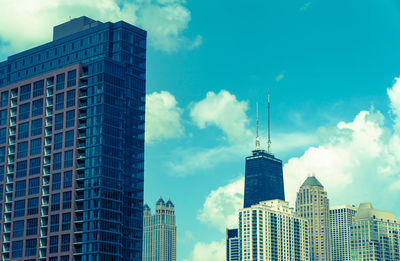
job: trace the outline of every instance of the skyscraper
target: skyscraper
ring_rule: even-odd
[[[329,201],[327,193],[321,183],[313,176],[307,178],[301,186],[296,199],[296,214],[309,220],[310,228],[310,261],[331,261],[330,237]]]
[[[143,261],[176,261],[176,235],[175,212],[175,205],[169,200],[165,203],[163,199],[161,198],[157,201],[155,214],[153,215],[150,208],[147,204],[144,207],[144,224],[143,228],[144,232],[143,243]]]
[[[356,212],[357,208],[353,205],[346,205],[342,206],[331,207],[329,212],[330,220],[331,242],[332,261],[351,261],[351,230],[352,220]]]
[[[226,247],[227,251],[226,255],[226,261],[239,261],[239,244],[238,229],[227,229],[226,236]]]
[[[53,41],[9,57],[6,61],[0,63],[0,199],[2,238],[1,256],[3,260],[99,260],[142,260],[143,190],[146,37],[146,32],[125,22],[103,23],[85,17],[81,17],[55,27]]]
[[[264,201],[276,199],[285,200],[283,179],[282,162],[280,159],[275,158],[271,151],[270,146],[271,142],[270,137],[270,121],[269,117],[270,105],[269,94],[268,97],[268,149],[267,151],[260,149],[260,145],[258,133],[258,104],[257,107],[257,123],[256,146],[252,156],[246,157],[245,170],[244,208],[247,208],[262,201]]]
[[[352,239],[351,246],[352,260],[357,261],[373,261],[377,260],[382,261],[389,261],[400,260],[400,221],[392,212],[374,209],[370,203],[361,203],[353,219],[353,223],[351,229]]]
[[[307,219],[298,217],[290,207],[289,209],[289,203],[281,200],[262,201],[261,202],[248,208],[241,209],[239,212],[239,235],[240,261],[247,261],[270,260],[279,261],[309,261],[309,227]]]

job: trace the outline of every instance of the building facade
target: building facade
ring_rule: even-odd
[[[6,61],[0,63],[0,167],[1,253],[2,260],[79,260],[83,261],[122,260],[142,260],[142,247],[144,156],[145,72],[146,50],[146,32],[125,22],[103,23],[82,17],[55,27],[53,41],[9,57]]]
[[[308,221],[304,218],[298,217],[293,210],[289,208],[289,203],[281,200],[273,200],[269,201],[265,201],[253,206],[239,210],[239,239],[240,261],[267,261],[271,260],[280,261],[309,261],[309,228]]]
[[[166,204],[162,198],[161,198],[157,201],[155,214],[152,214],[150,207],[146,204],[144,207],[143,239],[143,261],[176,261],[176,234],[175,211],[175,206],[169,199]]]
[[[253,156],[246,157],[245,170],[245,179],[244,202],[244,208],[247,208],[259,203],[258,202],[276,199],[285,200],[282,164],[282,160],[275,158],[272,154],[260,149],[253,150]]]
[[[351,252],[351,232],[352,220],[357,210],[357,208],[353,205],[346,205],[342,206],[331,207],[329,211],[330,221],[331,243],[332,261],[352,261]]]
[[[239,244],[238,229],[227,229],[226,234],[226,261],[239,261]]]
[[[310,261],[331,261],[330,236],[329,202],[327,193],[321,183],[313,176],[307,178],[300,188],[296,200],[296,214],[308,220],[310,225]]]
[[[373,209],[371,203],[361,203],[353,219],[353,223],[351,227],[351,233],[352,237],[351,246],[352,260],[357,261],[391,261],[400,260],[400,224],[399,220],[392,212]]]

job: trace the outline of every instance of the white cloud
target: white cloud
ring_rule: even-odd
[[[299,10],[302,11],[306,11],[311,6],[312,2],[310,1],[305,3],[304,3],[302,7],[301,6]]]
[[[177,106],[177,102],[174,96],[170,93],[165,91],[155,92],[146,96],[146,139],[146,143],[156,142],[161,140],[181,137],[184,133],[184,128],[181,122],[182,121],[181,117],[183,110]]]
[[[0,6],[2,6],[2,14],[0,17],[0,23],[2,26],[0,33],[0,39],[4,42],[9,42],[10,48],[6,49],[8,54],[28,48],[51,40],[52,30],[52,26],[68,21],[69,17],[76,18],[84,15],[97,20],[114,22],[123,20],[141,27],[148,30],[149,40],[150,44],[157,48],[168,52],[176,50],[181,47],[192,48],[194,44],[199,45],[199,39],[190,40],[182,34],[186,30],[191,19],[191,13],[185,5],[185,1],[169,0],[135,0],[130,2],[118,3],[117,0],[96,0],[88,1],[70,0],[66,1],[58,0],[0,0]]]
[[[276,76],[275,81],[278,82],[280,82],[283,78],[284,80],[285,75],[282,73],[280,73],[280,74]]]
[[[230,142],[234,143],[249,139],[251,133],[247,128],[248,123],[249,121],[246,114],[248,107],[247,101],[238,101],[235,95],[232,94],[225,90],[221,90],[218,94],[211,92],[207,92],[206,98],[194,104],[190,113],[192,119],[198,127],[202,129],[209,125],[214,125],[221,129],[227,137]]]
[[[191,253],[189,258],[182,260],[185,261],[224,261],[226,257],[226,245],[225,240],[220,240],[222,241],[214,241],[210,243],[199,242],[195,244],[193,251]]]
[[[216,228],[221,232],[223,232],[228,228],[233,228],[238,227],[238,218],[237,211],[243,207],[244,177],[240,177],[227,185],[220,187],[209,194],[206,199],[202,208],[199,213],[198,218],[201,222],[212,226]]]
[[[357,203],[365,201],[373,201],[389,210],[394,210],[396,193],[398,198],[400,187],[398,181],[400,177],[400,141],[398,129],[390,129],[384,125],[385,116],[372,108],[368,111],[362,111],[350,122],[341,122],[331,129],[323,128],[319,129],[320,142],[319,146],[311,147],[300,157],[290,159],[284,167],[285,188],[287,199],[294,203],[295,195],[300,185],[310,173],[315,173],[317,177],[325,187],[333,203]],[[394,123],[398,126],[400,107],[400,82],[398,78],[392,88],[388,90],[392,112],[394,116]]]

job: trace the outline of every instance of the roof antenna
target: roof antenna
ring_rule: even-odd
[[[268,88],[268,150],[267,150],[270,155],[271,153],[271,146],[270,131],[270,92]]]
[[[260,150],[260,146],[259,131],[259,126],[258,111],[258,101],[256,104],[256,139],[255,143],[256,147],[256,150]]]

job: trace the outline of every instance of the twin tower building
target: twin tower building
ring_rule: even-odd
[[[227,229],[227,261],[280,260],[318,260],[322,261],[330,260],[329,239],[329,205],[327,195],[322,186],[315,177],[308,177],[301,187],[296,200],[296,212],[289,207],[289,203],[285,201],[282,161],[274,156],[271,151],[270,128],[270,122],[269,118],[270,104],[268,96],[268,150],[261,149],[258,132],[258,105],[257,109],[257,131],[255,148],[252,152],[252,156],[246,157],[244,199],[243,209],[239,210],[238,217],[238,229]]]

